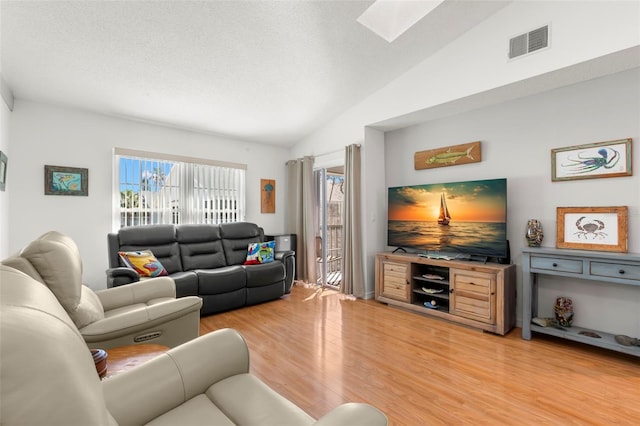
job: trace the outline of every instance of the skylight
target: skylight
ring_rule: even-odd
[[[376,0],[357,20],[357,21],[390,43],[433,10],[445,0]]]

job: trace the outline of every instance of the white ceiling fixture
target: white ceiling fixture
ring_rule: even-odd
[[[390,43],[406,31],[446,0],[376,0],[357,20],[357,21]]]

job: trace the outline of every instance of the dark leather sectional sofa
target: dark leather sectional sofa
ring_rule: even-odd
[[[127,268],[118,256],[119,251],[151,250],[175,282],[177,297],[196,295],[202,298],[201,316],[276,299],[290,292],[295,272],[295,260],[293,251],[276,253],[276,261],[255,265],[244,265],[249,243],[265,241],[264,230],[254,223],[242,222],[216,225],[208,224],[182,225],[153,225],[126,227],[108,235],[109,268],[107,272],[108,288],[138,281],[140,277],[133,269]]]

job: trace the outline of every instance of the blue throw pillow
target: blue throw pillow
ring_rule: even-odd
[[[254,264],[259,264],[273,262],[274,260],[275,241],[270,241],[266,242],[254,243],[249,244],[246,258],[245,265]]]

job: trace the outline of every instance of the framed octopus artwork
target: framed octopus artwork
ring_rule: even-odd
[[[562,248],[619,252],[627,252],[627,228],[628,206],[617,206],[613,207],[557,207],[557,248]]]
[[[558,181],[628,176],[632,176],[632,138],[624,139],[553,149],[551,150],[552,174],[552,181]]]

